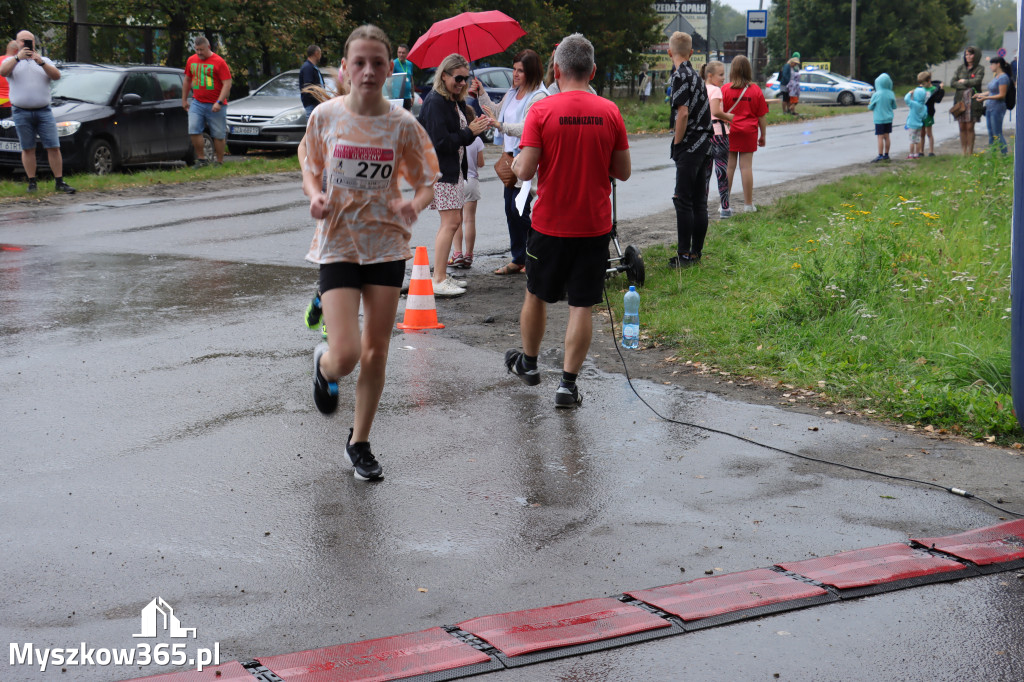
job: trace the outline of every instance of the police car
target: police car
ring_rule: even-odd
[[[837,104],[847,106],[857,104],[867,104],[874,91],[873,85],[829,71],[809,66],[800,71],[800,102],[818,104]],[[775,73],[766,82],[766,96],[773,98],[780,97],[779,74]]]

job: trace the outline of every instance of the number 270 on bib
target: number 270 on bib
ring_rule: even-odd
[[[395,154],[393,149],[345,144],[338,144],[333,151],[331,165],[331,181],[333,185],[349,189],[372,190],[381,190],[389,187],[395,164]]]

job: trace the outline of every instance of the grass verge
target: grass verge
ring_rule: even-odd
[[[1012,157],[983,153],[968,160],[951,156],[924,159],[879,175],[853,177],[712,225],[701,266],[671,271],[665,263],[675,251],[660,245],[646,250],[647,280],[642,293],[641,321],[647,344],[673,347],[676,361],[698,363],[730,373],[783,382],[854,409],[929,430],[952,432],[1003,444],[1024,439],[1013,412],[1010,385],[1010,230],[1013,174]],[[621,294],[614,303],[621,317]]]
[[[202,168],[182,167],[137,170],[133,170],[107,175],[79,174],[67,179],[79,191],[101,191],[134,187],[181,183],[222,178],[299,170],[298,158],[293,155],[268,157],[249,157],[237,162],[233,161],[217,167],[207,166]],[[23,176],[17,180],[6,178],[0,181],[0,199],[21,198],[28,196],[45,196],[54,193],[52,178],[48,172],[40,174],[37,193],[26,195],[26,184]]]

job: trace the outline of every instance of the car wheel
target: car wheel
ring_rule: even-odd
[[[227,149],[230,154],[234,155],[243,156],[247,153],[248,147],[240,145],[227,144]]]
[[[843,106],[850,106],[854,104],[855,100],[853,93],[846,91],[839,94],[838,103]]]
[[[204,157],[211,162],[216,159],[214,144],[212,136],[208,133],[204,131],[203,136]]]
[[[115,151],[111,143],[103,139],[96,139],[90,144],[86,159],[86,171],[99,175],[105,175],[114,172],[119,166]]]

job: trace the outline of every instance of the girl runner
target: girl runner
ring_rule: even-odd
[[[380,479],[383,470],[370,450],[369,433],[383,389],[390,337],[410,249],[411,225],[433,198],[433,183],[439,176],[437,158],[428,136],[410,113],[401,108],[392,110],[381,89],[392,68],[390,41],[376,26],[366,25],[355,29],[346,41],[342,63],[351,92],[318,105],[310,115],[304,144],[303,190],[310,199],[310,215],[318,221],[307,259],[320,265],[321,304],[329,342],[318,345],[314,353],[314,403],[323,414],[335,412],[338,402],[337,380],[361,366],[355,388],[354,422],[345,448],[357,480]],[[398,184],[401,176],[416,190],[412,199],[402,199]],[[364,312],[363,331],[359,330],[360,301]]]

